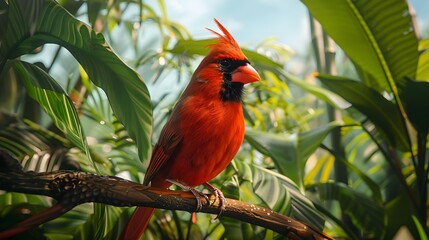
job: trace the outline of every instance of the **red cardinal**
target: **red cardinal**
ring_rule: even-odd
[[[216,23],[223,34],[207,29],[218,36],[217,42],[209,46],[211,50],[208,55],[204,58],[194,73],[187,87],[181,96],[162,131],[158,142],[155,146],[143,183],[154,187],[167,188],[176,182],[181,186],[195,186],[204,184],[214,191],[215,195],[220,196],[221,206],[223,197],[222,193],[207,183],[225,169],[236,154],[244,138],[245,127],[241,103],[244,84],[260,80],[260,76],[248,61],[237,43],[227,29],[215,19]],[[135,211],[121,235],[121,239],[139,239],[147,226],[155,209],[142,207],[138,207]]]

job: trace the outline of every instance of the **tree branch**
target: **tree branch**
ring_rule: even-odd
[[[196,210],[196,202],[195,197],[192,193],[150,187],[112,176],[101,176],[83,172],[67,171],[60,171],[40,173],[32,172],[25,172],[15,164],[16,160],[10,156],[0,151],[0,189],[8,191],[49,196],[59,201],[56,205],[22,222],[17,226],[0,233],[0,239],[12,236],[56,218],[80,204],[88,202],[95,202],[117,206],[140,206],[192,212]],[[222,213],[222,217],[229,217],[267,228],[293,239],[333,239],[315,228],[267,209],[232,199],[225,199],[225,209]],[[201,198],[203,205],[201,212],[213,214],[219,214],[219,203],[210,204],[205,198]],[[208,195],[211,202],[215,200],[214,195]]]

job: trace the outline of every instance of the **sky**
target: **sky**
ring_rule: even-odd
[[[171,19],[180,22],[190,31],[193,36],[202,38],[210,36],[210,32],[206,31],[205,27],[216,28],[212,18],[217,18],[221,23],[227,27],[241,45],[247,45],[254,46],[266,39],[274,36],[278,38],[279,43],[288,45],[294,50],[298,52],[304,51],[309,45],[309,31],[308,14],[305,6],[299,0],[236,0],[232,1],[228,0],[207,0],[203,1],[199,0],[166,0],[168,14]],[[411,4],[416,10],[420,29],[429,29],[429,0],[411,0]]]

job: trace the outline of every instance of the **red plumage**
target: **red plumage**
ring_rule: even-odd
[[[152,156],[143,184],[156,187],[167,188],[172,184],[165,179],[178,181],[190,186],[196,186],[207,182],[218,175],[231,161],[237,152],[243,140],[245,128],[241,102],[242,88],[244,84],[257,81],[261,78],[249,63],[238,45],[230,33],[215,19],[216,23],[222,32],[222,35],[210,29],[209,30],[218,36],[217,42],[209,46],[212,50],[202,61],[194,73],[187,87],[181,96],[163,130],[157,143],[154,148]],[[120,239],[139,239],[147,226],[154,209],[150,208],[138,207],[132,216]]]

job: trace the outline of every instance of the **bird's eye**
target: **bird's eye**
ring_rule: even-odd
[[[220,67],[227,68],[231,66],[231,61],[228,59],[223,59],[221,60],[220,60],[219,64],[222,66]]]

